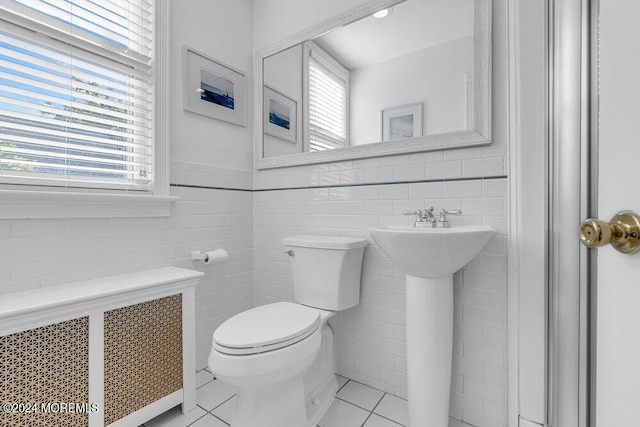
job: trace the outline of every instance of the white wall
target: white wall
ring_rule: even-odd
[[[548,188],[547,155],[548,145],[547,141],[548,127],[546,120],[548,110],[547,89],[547,39],[545,25],[545,2],[532,2],[528,0],[517,0],[517,39],[515,48],[519,52],[517,68],[518,82],[516,94],[519,98],[519,110],[515,111],[519,125],[514,131],[517,140],[513,142],[513,157],[518,156],[517,169],[509,174],[516,180],[512,183],[517,185],[513,202],[517,206],[518,216],[512,219],[518,229],[517,241],[513,240],[520,259],[512,281],[519,284],[519,296],[518,301],[519,315],[513,324],[517,324],[518,368],[518,379],[519,415],[523,418],[543,425],[547,417],[546,407],[547,401],[547,305],[547,259],[547,212]]]
[[[196,288],[196,327],[197,363],[199,368],[205,368],[213,331],[226,318],[250,306],[252,299],[252,196],[250,192],[172,187],[170,195],[180,197],[180,201],[173,204],[171,218],[146,218],[7,220],[0,220],[0,293],[37,288],[171,265],[199,270],[207,273]],[[201,263],[192,263],[189,258],[191,251],[227,248],[230,258],[224,265],[205,268]],[[181,171],[177,168],[186,165],[176,165],[175,174],[189,174],[191,170]]]
[[[614,2],[601,2],[599,9],[599,109],[597,167],[598,180],[596,189],[598,218],[609,221],[620,209],[640,212],[640,189],[633,183],[637,181],[637,170],[634,164],[640,152],[637,142],[637,119],[640,108],[633,98],[640,90],[640,86],[635,71],[640,64],[640,58],[636,55],[630,55],[640,34],[638,19],[640,15],[640,4],[630,0]],[[595,424],[599,426],[616,425],[632,425],[638,423],[633,411],[628,411],[640,402],[640,391],[637,386],[640,372],[637,355],[640,351],[640,344],[637,333],[640,316],[638,305],[640,301],[640,289],[638,282],[640,267],[637,255],[624,255],[609,247],[604,247],[597,250],[597,289],[595,298],[597,303],[596,325]]]
[[[254,47],[256,51],[273,44],[318,23],[367,3],[367,0],[324,0],[320,1],[308,0],[255,0],[253,10],[254,24],[253,33]]]
[[[171,217],[165,218],[0,220],[0,293],[36,288],[169,265],[198,269],[207,273],[196,289],[196,323],[197,367],[205,368],[213,331],[224,319],[252,305],[252,196],[251,192],[219,190],[213,187],[248,189],[252,184],[252,142],[250,128],[243,128],[182,111],[181,82],[181,45],[185,43],[238,68],[250,71],[252,60],[251,21],[252,0],[221,1],[184,0],[173,3],[171,56],[172,72],[171,109],[171,195],[180,197],[180,201],[173,204]],[[214,249],[221,246],[229,251],[229,260],[223,266],[205,268],[189,259],[190,251]],[[226,11],[225,18],[212,25],[209,18],[219,16],[221,11]],[[232,33],[240,34],[236,39],[228,36]]]
[[[351,146],[381,141],[381,109],[423,102],[423,135],[427,135],[462,130],[466,128],[465,120],[466,98],[465,75],[473,70],[473,37],[468,37],[432,47],[367,67],[351,70],[350,93]]]
[[[453,225],[487,224],[497,230],[497,234],[480,254],[455,276],[454,297],[454,348],[450,416],[476,425],[507,426],[507,300],[506,257],[507,227],[506,206],[507,178],[493,180],[474,180],[458,182],[427,182],[407,184],[376,184],[327,188],[311,188],[262,191],[254,194],[254,304],[258,305],[284,300],[293,301],[293,288],[288,257],[283,253],[282,238],[297,234],[324,234],[368,237],[367,228],[411,224],[411,219],[402,215],[402,211],[434,206],[438,208],[462,209],[466,215],[450,219]],[[364,257],[360,304],[352,309],[339,313],[331,322],[335,332],[336,350],[336,371],[342,375],[407,399],[407,385],[405,327],[405,287],[404,272],[397,268],[371,240]],[[401,174],[403,169],[420,169],[436,173],[444,164],[441,151],[440,158],[417,155],[392,157],[349,162],[353,169],[333,170],[336,175],[345,172],[383,174],[394,170]],[[469,172],[482,163],[489,173],[504,174],[500,163],[490,159],[471,159],[461,161]]]
[[[171,73],[173,84],[171,90],[171,157],[176,160],[249,171],[253,169],[252,93],[253,75],[252,0],[231,1],[217,0],[187,0],[171,2],[171,39]],[[220,121],[183,110],[182,93],[182,47],[183,43],[211,57],[246,73],[247,95],[247,128]]]
[[[506,160],[508,136],[508,97],[506,51],[506,0],[494,0],[493,88],[493,143],[489,146],[260,171],[254,173],[254,305],[293,298],[292,285],[288,262],[282,251],[282,237],[303,232],[366,236],[366,227],[407,224],[409,219],[400,215],[401,210],[429,207],[463,208],[464,216],[451,219],[454,224],[486,224],[498,229],[498,237],[456,278],[455,298],[454,360],[450,414],[474,426],[507,426],[507,311],[506,244],[507,238],[506,179],[485,181],[481,177],[506,175]],[[404,280],[402,275],[373,243],[365,251],[361,304],[356,308],[340,314],[332,321],[336,332],[338,373],[406,398],[406,370],[404,348]],[[263,0],[254,4],[256,27],[253,44],[258,49],[336,14],[360,5],[365,2],[295,0]]]

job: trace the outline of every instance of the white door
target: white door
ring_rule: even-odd
[[[600,60],[598,158],[598,218],[607,221],[619,210],[632,210],[640,214],[640,0],[600,0]],[[640,253],[630,255],[622,254],[608,246],[597,250],[597,285],[596,402],[595,406],[597,427],[640,426],[640,327]]]

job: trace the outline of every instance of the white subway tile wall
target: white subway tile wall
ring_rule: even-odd
[[[294,300],[288,259],[283,252],[282,238],[293,234],[316,233],[366,236],[368,227],[411,224],[411,218],[400,215],[403,210],[429,207],[465,210],[463,216],[450,218],[453,225],[483,224],[495,228],[498,234],[462,272],[455,275],[454,288],[455,301],[454,352],[450,416],[476,426],[498,427],[507,425],[507,291],[506,287],[507,241],[507,179],[474,179],[462,181],[412,182],[422,180],[505,175],[504,146],[497,144],[489,147],[415,154],[273,170],[254,173],[172,161],[171,194],[180,197],[169,218],[107,219],[0,220],[0,294],[168,265],[198,269],[207,273],[196,290],[197,368],[205,368],[214,329],[227,318],[250,307],[280,300]],[[404,275],[373,243],[366,248],[363,270],[361,305],[335,317],[337,372],[347,377],[406,399],[405,304]],[[189,260],[190,251],[220,248],[229,250],[229,262],[219,266],[205,267]],[[320,185],[337,187],[299,188]]]
[[[254,189],[295,188],[314,186],[365,184],[396,182],[409,182],[413,181],[500,176],[506,175],[506,144],[502,143],[503,135],[498,135],[490,146],[471,148],[364,159],[328,164],[312,165],[256,171],[253,177]]]
[[[170,194],[181,198],[172,207],[172,216],[167,218],[0,220],[0,293],[36,288],[171,265],[207,272],[196,289],[196,322],[197,366],[204,369],[210,348],[212,334],[216,327],[229,317],[250,307],[252,303],[252,192],[177,187],[173,186]],[[219,182],[214,179],[217,174],[224,187],[239,188],[243,185],[251,185],[251,173],[229,170],[222,174],[220,167],[214,170],[200,165],[180,164],[172,162],[172,181],[190,185],[202,185],[201,174],[206,177],[205,185]],[[201,263],[190,261],[190,252],[197,250],[205,251],[223,247],[229,254],[228,262],[217,266],[205,266]]]
[[[491,146],[491,157],[480,157],[486,148],[479,148],[360,160],[332,165],[315,165],[289,169],[260,171],[254,179],[254,235],[254,306],[282,300],[294,300],[288,257],[283,252],[282,237],[303,233],[348,235],[368,237],[367,228],[371,227],[412,224],[412,218],[403,216],[401,211],[433,206],[437,209],[463,209],[463,216],[450,218],[451,225],[488,225],[498,233],[476,258],[454,276],[454,350],[450,416],[476,426],[498,427],[507,425],[507,210],[507,178],[436,182],[410,182],[415,180],[505,176],[504,151]],[[331,322],[335,327],[337,372],[346,377],[406,399],[405,300],[405,276],[371,240],[365,252],[360,305],[333,318]],[[341,185],[333,188],[295,188],[306,174],[314,185]]]

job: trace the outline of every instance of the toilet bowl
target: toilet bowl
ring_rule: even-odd
[[[253,308],[230,318],[215,330],[208,365],[218,380],[238,386],[238,394],[231,422],[231,427],[314,427],[330,405],[337,389],[337,381],[333,371],[333,332],[328,320],[338,311],[357,305],[359,301],[360,274],[363,252],[367,243],[366,239],[328,236],[296,236],[284,239],[291,261],[296,302],[279,302]]]
[[[214,334],[213,347],[209,357],[209,365],[218,380],[237,386],[239,391],[232,423],[233,427],[263,426],[268,427],[299,427],[314,426],[329,405],[337,387],[337,383],[333,374],[333,334],[327,322],[334,313],[288,302],[280,302],[247,310],[219,327]],[[227,336],[231,338],[236,332],[247,339],[224,340]],[[270,339],[261,339],[266,334]]]

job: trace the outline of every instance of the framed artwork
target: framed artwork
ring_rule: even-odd
[[[285,95],[268,85],[264,85],[264,109],[264,131],[265,133],[293,143],[297,143],[297,126],[298,122],[297,113],[297,102],[293,99]]]
[[[244,73],[234,68],[212,58],[187,46],[183,46],[183,109],[198,114],[242,126],[246,126],[247,117],[246,77]]]
[[[382,109],[381,114],[381,141],[395,141],[422,136],[422,102],[390,108]]]

